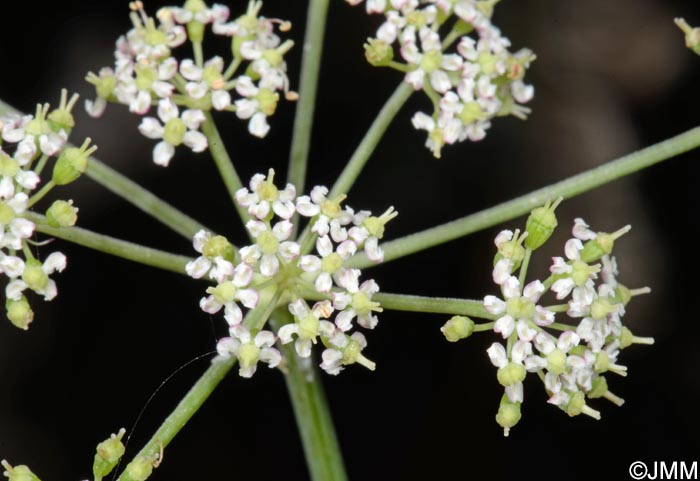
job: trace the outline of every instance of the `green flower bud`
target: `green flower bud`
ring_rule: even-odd
[[[521,403],[514,403],[510,401],[506,395],[503,394],[495,420],[504,430],[504,436],[508,436],[510,429],[516,425],[521,420]]]
[[[446,322],[440,329],[446,339],[450,342],[455,342],[461,339],[464,339],[472,335],[474,328],[474,322],[470,318],[463,316],[454,316]]]
[[[48,222],[51,227],[71,227],[75,225],[77,221],[77,214],[79,209],[73,206],[73,201],[71,200],[67,201],[57,200],[46,210],[46,217]]]
[[[65,185],[74,181],[87,170],[89,156],[98,149],[96,146],[89,147],[91,139],[87,138],[80,148],[70,147],[63,149],[54,167],[52,181],[57,185]]]
[[[600,413],[597,411],[589,407],[585,402],[585,396],[583,392],[578,391],[570,395],[570,400],[566,407],[563,408],[566,413],[571,417],[576,416],[583,413],[598,420],[600,419]]]
[[[112,433],[111,437],[97,445],[93,466],[93,476],[98,479],[105,477],[114,469],[125,452],[125,447],[121,440],[126,431],[123,427],[116,435]]]
[[[511,260],[513,263],[513,271],[517,270],[525,256],[525,249],[522,244],[529,234],[525,231],[521,236],[519,229],[516,229],[510,241],[503,241],[497,244],[498,251],[494,259],[494,267],[498,261],[504,258]],[[499,239],[497,236],[497,242]]]
[[[25,465],[20,465],[13,468],[6,460],[2,460],[0,463],[6,470],[3,474],[11,481],[40,481],[38,477],[32,473],[30,469]]]
[[[202,42],[203,40],[205,29],[205,25],[197,20],[194,20],[187,23],[186,29],[187,27],[188,37],[191,42],[198,43]],[[184,5],[184,9],[191,11],[194,14],[206,10],[207,6],[205,2],[201,0],[187,0]]]
[[[244,371],[257,364],[260,354],[260,349],[255,344],[250,343],[246,344],[242,344],[239,346],[237,355],[241,371]]]
[[[604,376],[600,376],[592,381],[592,386],[591,390],[587,394],[587,396],[592,399],[603,397],[608,391],[608,385],[606,380]]]
[[[504,387],[516,384],[523,381],[528,373],[522,364],[511,362],[503,367],[498,369],[497,374],[497,380]]]
[[[78,93],[71,96],[70,100],[67,98],[67,89],[62,89],[60,103],[59,107],[53,111],[48,116],[48,124],[53,131],[59,133],[62,129],[67,133],[71,132],[75,125],[75,121],[72,114],[72,110],[79,98]]]
[[[549,200],[543,207],[539,207],[533,210],[527,220],[526,227],[526,231],[528,235],[525,240],[525,244],[527,248],[534,250],[542,246],[551,236],[558,224],[555,214],[555,210],[563,199],[561,196],[552,204]]]
[[[151,458],[143,456],[137,456],[132,462],[128,464],[121,478],[124,481],[145,481],[152,473],[154,460]]]
[[[0,176],[7,177],[14,177],[18,173],[21,168],[18,161],[4,153],[5,152],[0,151]]]
[[[313,315],[309,315],[298,321],[299,331],[299,338],[306,340],[312,340],[314,343],[317,335],[320,324],[320,320]]]
[[[611,234],[607,233],[598,233],[596,238],[592,239],[585,243],[583,248],[580,253],[582,260],[587,263],[590,263],[598,260],[605,255],[611,254],[616,240],[630,230],[631,226],[628,225]]]
[[[36,259],[28,259],[25,264],[25,269],[22,275],[22,279],[27,285],[31,289],[35,291],[41,292],[47,287],[49,279],[43,268],[42,262]]]
[[[566,361],[567,357],[565,353],[559,349],[555,349],[546,356],[547,363],[547,367],[548,371],[556,375],[564,373],[566,366]]]
[[[393,47],[384,41],[373,38],[368,38],[367,42],[363,46],[365,50],[365,58],[370,65],[377,67],[388,66],[393,61],[394,55]]]
[[[385,230],[385,225],[399,214],[392,205],[379,217],[371,216],[364,220],[362,224],[367,230],[371,236],[377,237],[379,239],[383,238]]]
[[[264,113],[267,117],[273,115],[276,110],[277,105],[279,101],[279,94],[275,92],[265,88],[261,88],[256,96],[258,103],[260,111]]]
[[[25,296],[24,296],[19,300],[6,299],[6,306],[7,316],[11,323],[20,329],[27,330],[34,317],[34,314]]]
[[[674,20],[676,24],[685,34],[685,38],[686,46],[692,50],[697,54],[700,55],[700,27],[693,28],[682,18],[676,18]]]
[[[236,253],[232,244],[223,236],[217,235],[208,240],[203,247],[202,252],[204,256],[212,258],[220,256],[226,260],[233,262]]]
[[[615,290],[615,300],[621,303],[626,307],[630,301],[633,296],[629,288],[619,283],[618,284]]]
[[[655,341],[653,337],[638,337],[633,334],[627,327],[623,327],[619,337],[620,349],[626,348],[633,344],[653,345]]]

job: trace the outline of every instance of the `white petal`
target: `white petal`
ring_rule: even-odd
[[[175,147],[172,145],[164,141],[160,141],[154,148],[153,153],[153,159],[155,164],[165,167],[167,167],[175,152]]]
[[[191,148],[193,152],[198,153],[202,152],[207,149],[208,145],[207,138],[200,132],[191,130],[185,133],[183,139],[183,143],[187,146]]]
[[[236,298],[241,301],[244,306],[251,309],[256,307],[259,300],[259,296],[257,292],[253,289],[240,289],[236,294]]]
[[[42,268],[47,274],[51,274],[56,271],[61,272],[64,270],[67,264],[67,260],[65,255],[59,252],[54,252],[47,257],[43,264]]]
[[[279,261],[275,255],[263,255],[260,265],[260,270],[261,274],[267,277],[271,277],[275,275],[279,269]]]
[[[497,333],[500,333],[505,340],[513,331],[515,327],[515,321],[513,317],[509,315],[506,315],[501,317],[495,322],[493,330]]]
[[[500,368],[508,364],[508,360],[505,349],[502,344],[498,343],[494,343],[486,350],[493,365]]]

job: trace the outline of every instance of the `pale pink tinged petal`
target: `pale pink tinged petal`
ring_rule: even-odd
[[[23,166],[33,159],[37,152],[37,148],[33,138],[28,140],[26,139],[18,144],[15,153],[13,157]]]
[[[280,243],[279,250],[279,254],[284,260],[288,262],[296,258],[300,255],[301,248],[299,244],[295,242],[289,241],[284,242]]]
[[[40,181],[40,177],[33,171],[29,171],[21,170],[14,177],[18,184],[22,187],[26,189],[32,190],[36,188]]]
[[[357,269],[347,269],[341,273],[338,280],[341,287],[343,287],[348,291],[353,294],[359,292],[359,281],[360,271]]]
[[[0,270],[5,272],[6,275],[11,278],[15,278],[21,276],[23,273],[25,268],[25,264],[23,260],[16,256],[4,256],[0,262]]]
[[[545,292],[545,286],[539,280],[535,280],[530,282],[524,287],[523,292],[524,297],[526,297],[536,303],[539,299],[541,295]]]
[[[235,269],[233,273],[234,274],[233,281],[234,285],[238,287],[243,287],[249,284],[252,279],[253,275],[253,269],[249,266],[245,264],[239,264]]]
[[[508,337],[513,331],[515,327],[515,321],[513,317],[509,315],[506,315],[501,317],[495,322],[493,330],[497,333],[500,333],[504,339]]]
[[[357,245],[352,240],[347,240],[342,242],[337,246],[336,251],[344,260],[350,257],[355,254],[357,250]]]
[[[338,351],[334,349],[327,349],[323,351],[321,356],[323,361],[319,366],[329,374],[333,375],[337,375],[342,369],[340,365],[343,355]]]
[[[287,220],[293,216],[295,212],[295,204],[291,201],[283,201],[278,200],[272,203],[272,207],[275,213],[281,218]]]
[[[208,146],[208,142],[206,137],[200,132],[196,131],[189,131],[184,134],[183,143],[191,149],[194,153],[200,153],[206,150]]]
[[[200,308],[205,312],[210,314],[214,314],[218,312],[223,306],[223,305],[216,300],[212,294],[210,296],[202,298],[200,301]]]
[[[552,285],[551,290],[557,294],[556,297],[559,300],[566,298],[575,286],[574,281],[570,278],[567,278],[558,280]]]
[[[321,260],[317,257],[313,255],[305,255],[300,258],[299,266],[303,271],[308,272],[317,272],[321,267]]]
[[[549,325],[553,323],[555,319],[555,313],[541,306],[536,306],[535,315],[533,321],[539,326],[545,326]]]
[[[243,58],[247,60],[254,60],[260,58],[262,54],[262,51],[254,41],[246,41],[241,43],[240,48],[240,53]]]
[[[6,205],[10,206],[15,213],[15,214],[19,214],[23,213],[26,209],[28,198],[27,194],[21,192],[16,194],[13,198],[7,201]]]
[[[577,238],[583,241],[591,240],[596,238],[597,234],[591,230],[589,228],[588,224],[581,218],[575,218],[575,224],[572,230],[572,234]]]
[[[258,204],[251,205],[248,209],[248,213],[253,216],[259,219],[266,219],[270,211],[270,205],[267,201],[263,201]]]
[[[43,295],[45,301],[50,301],[56,297],[57,293],[57,287],[55,281],[49,279],[47,285],[42,291],[38,292]]]
[[[278,366],[281,361],[282,357],[280,353],[277,349],[270,347],[266,347],[261,350],[260,355],[260,361],[268,364],[268,368],[274,368]]]
[[[514,265],[512,260],[503,258],[499,260],[496,264],[493,270],[492,276],[493,280],[496,284],[501,285],[509,278],[512,272]]]
[[[245,378],[250,378],[253,376],[257,369],[257,363],[255,363],[245,368],[241,367],[239,370],[239,376]]]
[[[273,332],[265,330],[261,330],[255,337],[254,340],[254,344],[259,348],[266,347],[270,347],[274,345],[275,341],[275,336]]]
[[[162,81],[156,81],[151,85],[151,89],[159,98],[167,98],[172,96],[174,90],[174,86],[168,82]]]
[[[154,147],[153,152],[153,160],[155,164],[165,167],[167,167],[175,152],[175,147],[165,141],[161,141]]]
[[[238,204],[243,207],[248,207],[258,201],[258,197],[256,193],[251,193],[244,187],[235,192],[235,198]]]
[[[20,300],[22,297],[22,292],[27,288],[27,284],[23,281],[19,279],[15,279],[7,284],[5,292],[7,298],[13,300]]]
[[[570,399],[568,394],[562,391],[554,394],[549,398],[547,402],[554,405],[560,406],[564,406],[568,405]]]
[[[420,90],[423,86],[425,73],[421,68],[410,72],[406,74],[405,78],[405,82],[412,86],[414,90]]]
[[[336,326],[331,322],[322,320],[319,325],[319,334],[324,337],[327,338],[331,337],[335,331],[336,330]]]
[[[182,114],[181,118],[189,130],[198,130],[201,124],[207,120],[202,110],[198,109],[186,109]]]
[[[570,349],[579,344],[580,340],[579,336],[575,332],[571,331],[564,331],[559,337],[557,345],[558,349],[559,349],[567,353]]]
[[[328,340],[330,344],[338,348],[342,349],[346,347],[348,343],[348,339],[344,332],[340,329],[336,329],[333,334]]]
[[[370,299],[374,293],[379,292],[379,286],[374,280],[370,279],[362,283],[359,287],[359,291],[365,293]]]
[[[320,207],[310,202],[309,196],[302,196],[297,199],[296,209],[299,214],[306,217],[312,217],[316,215],[320,212]]]
[[[259,138],[262,138],[266,136],[270,129],[270,127],[266,119],[267,118],[265,114],[261,112],[257,112],[250,120],[248,125],[248,129],[250,134]]]
[[[318,219],[313,223],[312,228],[312,232],[316,233],[320,236],[328,235],[329,231],[329,218],[324,215],[320,215]]]
[[[523,386],[522,382],[519,382],[505,387],[505,393],[508,398],[512,403],[523,402],[524,397]]]
[[[43,264],[42,268],[47,274],[51,274],[56,271],[61,272],[66,268],[67,264],[67,260],[65,255],[59,252],[54,252],[47,257]]]
[[[504,313],[506,308],[506,303],[502,300],[492,295],[487,295],[484,299],[483,304],[485,309],[490,313],[496,315]]]
[[[164,131],[163,127],[158,120],[152,117],[144,117],[138,127],[141,134],[148,138],[153,139],[159,139],[163,137],[163,133]]]
[[[243,98],[245,99],[240,99],[235,102],[236,110],[236,114],[238,118],[243,119],[249,119],[257,112],[258,108],[258,104],[257,100],[250,100]]]
[[[247,344],[251,342],[251,335],[248,327],[243,324],[239,324],[229,329],[231,335],[240,340],[241,344]]]
[[[369,233],[365,227],[356,226],[351,228],[348,232],[348,236],[358,245],[362,244],[369,236]]]
[[[137,94],[132,99],[129,103],[129,111],[136,114],[140,115],[144,115],[150,110],[151,104],[151,97],[150,93],[144,90],[139,90]]]
[[[435,90],[440,93],[444,93],[448,91],[451,87],[451,83],[447,74],[447,73],[441,70],[436,70],[430,74],[430,83]]]
[[[347,293],[344,292],[340,293],[333,293],[333,306],[335,309],[342,310],[346,308],[348,304],[352,301],[352,296]]]
[[[223,357],[227,358],[231,356],[231,355],[235,355],[238,349],[239,343],[238,341],[230,337],[225,337],[220,339],[217,343],[216,349],[218,354]]]
[[[194,81],[198,81],[202,79],[202,69],[196,66],[192,59],[185,59],[180,62],[180,72],[187,80]]]
[[[210,272],[210,278],[216,280],[218,284],[223,282],[229,277],[233,275],[235,271],[232,263],[226,260],[221,257],[216,257],[214,260],[214,266]],[[236,282],[234,279],[234,283]]]
[[[247,229],[254,238],[256,238],[263,232],[267,231],[267,227],[264,222],[256,220],[249,220],[246,224]]]
[[[540,371],[547,366],[547,360],[542,357],[532,355],[534,356],[528,356],[524,361],[524,366],[528,372],[535,372]]]
[[[246,246],[240,249],[239,253],[243,262],[249,265],[255,265],[262,254],[258,246],[256,244],[251,246]]]
[[[321,204],[327,200],[327,195],[329,191],[327,187],[318,185],[313,187],[310,193],[310,197],[315,204]]]
[[[282,221],[278,222],[273,226],[272,231],[277,240],[282,241],[287,240],[291,236],[294,227],[292,223],[287,220]]]
[[[520,284],[517,278],[511,275],[502,285],[502,289],[506,299],[508,299],[520,296],[521,292]]]
[[[378,317],[371,313],[360,315],[358,315],[357,323],[362,327],[368,329],[374,329],[378,323]]]
[[[535,337],[533,341],[536,348],[542,353],[546,355],[550,354],[556,347],[553,337],[549,334],[541,330]]]
[[[10,224],[10,232],[20,239],[26,239],[30,238],[33,234],[35,229],[35,224],[27,219],[21,218],[17,218],[12,220]]]
[[[217,90],[212,92],[211,96],[212,100],[212,105],[215,109],[220,111],[228,108],[231,104],[231,96],[229,92],[225,90]]]
[[[311,356],[312,341],[308,339],[297,339],[295,345],[295,349],[298,355],[303,358],[307,358]]]
[[[275,275],[279,269],[279,261],[275,255],[263,255],[260,265],[260,271],[263,276],[267,277],[271,277]]]
[[[279,339],[282,344],[287,344],[293,340],[292,335],[294,334],[298,334],[299,326],[295,323],[291,323],[283,326],[278,330],[278,334]]]
[[[253,289],[239,289],[236,294],[236,298],[247,308],[251,309],[256,307],[258,303],[259,299],[259,294]]]
[[[526,321],[520,320],[516,324],[516,329],[520,340],[523,341],[529,342],[533,340],[537,334],[537,332],[534,328],[530,327]]]
[[[494,343],[487,349],[487,353],[492,363],[496,367],[503,367],[508,364],[508,360],[505,349],[502,344],[498,343]]]
[[[580,239],[572,238],[567,241],[565,245],[565,254],[569,260],[576,260],[580,259],[580,251],[583,249],[583,245]]]
[[[193,240],[193,244],[194,248],[197,252],[201,253],[204,246],[211,238],[211,233],[203,229],[201,229],[194,235]]]
[[[519,79],[511,84],[511,92],[514,99],[518,102],[522,104],[531,101],[534,96],[534,86],[526,84]]]
[[[566,274],[572,272],[572,267],[566,263],[566,261],[561,257],[553,257],[552,260],[553,262],[550,268],[550,272],[554,274]]]
[[[562,387],[561,382],[558,376],[548,371],[545,376],[545,388],[550,392],[554,394],[560,392]]]
[[[335,319],[335,324],[340,330],[344,332],[350,330],[352,327],[352,321],[356,314],[353,309],[349,309],[338,313]]]
[[[104,98],[98,97],[94,100],[86,99],[84,104],[85,110],[88,114],[90,116],[94,118],[98,118],[103,115],[107,105],[107,102]]]
[[[52,156],[58,154],[60,150],[64,143],[64,141],[57,136],[50,134],[45,135],[41,135],[39,138],[39,145],[42,152],[48,156]]]
[[[328,318],[332,315],[333,311],[332,303],[328,300],[319,301],[315,303],[312,309],[314,315],[318,318]]]
[[[317,237],[316,246],[316,250],[321,256],[325,258],[333,252],[333,245],[330,239],[327,235]]]
[[[369,237],[365,243],[364,249],[367,256],[370,260],[376,263],[382,262],[384,258],[384,251],[379,247],[378,243],[378,239],[375,237]]]
[[[346,240],[348,236],[347,229],[340,224],[335,218],[330,224],[330,234],[332,239],[337,243],[342,242]]]
[[[187,263],[186,267],[186,271],[189,276],[198,279],[204,276],[209,270],[211,266],[211,261],[205,257],[201,256],[196,259]]]

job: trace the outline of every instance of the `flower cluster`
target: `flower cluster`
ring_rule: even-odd
[[[187,273],[194,278],[208,277],[217,284],[207,289],[207,297],[202,298],[200,305],[205,312],[216,313],[222,309],[231,334],[218,342],[218,353],[223,356],[236,356],[239,360],[241,376],[251,377],[259,360],[275,367],[281,360],[281,355],[273,346],[277,340],[283,344],[294,343],[298,356],[308,358],[311,354],[311,347],[320,339],[324,347],[321,366],[329,374],[337,374],[347,365],[357,362],[373,370],[375,365],[361,354],[367,343],[362,332],[352,332],[356,325],[371,330],[377,325],[376,313],[383,310],[372,298],[380,289],[374,280],[361,281],[361,270],[345,267],[345,260],[362,251],[375,262],[380,262],[384,256],[378,241],[383,237],[385,224],[398,214],[391,207],[382,216],[374,216],[368,211],[355,211],[343,203],[345,195],[330,197],[327,187],[315,186],[309,195],[298,196],[292,183],[280,190],[274,183],[274,172],[271,168],[267,175],[257,174],[251,180],[248,188],[241,188],[235,195],[237,203],[246,210],[250,218],[245,225],[253,244],[236,249],[224,237],[201,231],[194,236],[194,247],[201,255],[186,266]],[[245,322],[241,306],[251,309],[279,303],[287,304],[294,322],[281,326],[276,333],[263,329],[267,317],[255,326]],[[293,240],[295,214],[310,219],[309,226],[299,239]],[[306,299],[321,299],[310,307]]]
[[[96,87],[97,98],[86,102],[87,112],[96,117],[103,114],[108,101],[127,105],[132,113],[146,116],[155,105],[157,116],[144,117],[138,129],[147,138],[160,140],[153,150],[153,160],[158,165],[167,166],[174,155],[176,146],[185,145],[195,152],[203,152],[208,146],[208,140],[199,128],[206,119],[206,113],[212,110],[235,112],[239,118],[247,120],[250,134],[263,138],[269,130],[267,118],[276,112],[280,91],[289,100],[296,100],[297,93],[290,91],[284,56],[293,46],[291,39],[283,42],[275,32],[275,24],[284,32],[291,28],[289,22],[260,16],[262,1],[249,0],[246,13],[231,21],[228,6],[216,4],[209,8],[203,0],[187,0],[183,7],[164,7],[158,10],[155,18],[148,16],[141,1],[130,2],[133,28],[117,40],[114,66],[102,68],[98,74],[90,72],[86,79]],[[231,38],[231,60],[227,64],[221,56],[215,56],[205,61],[202,52],[202,43],[207,26],[214,34]],[[188,40],[192,43],[194,58],[177,59],[173,52]]]
[[[35,317],[26,294],[30,290],[50,302],[57,294],[56,283],[50,277],[53,273],[62,271],[66,266],[66,256],[60,252],[53,252],[42,261],[35,256],[31,247],[36,225],[28,217],[30,208],[47,194],[54,186],[67,184],[75,180],[86,170],[89,156],[97,147],[90,147],[90,138],[79,148],[66,145],[69,134],[74,126],[74,120],[71,112],[78,95],[68,98],[67,91],[63,90],[59,107],[51,111],[49,104],[38,105],[34,115],[10,115],[0,118],[0,273],[8,278],[5,292],[7,316],[13,324],[25,330]],[[73,206],[71,201],[56,200],[46,212],[46,218],[41,221],[54,228],[72,226],[76,222],[78,209]],[[40,176],[51,158],[56,159],[50,180],[42,184]]]
[[[525,284],[530,255],[547,241],[557,224],[554,212],[558,202],[534,210],[528,220],[525,232],[504,230],[496,236],[495,243],[497,248],[492,275],[501,292],[501,296],[487,295],[483,300],[483,306],[495,321],[482,326],[482,331],[490,328],[506,342],[494,342],[487,350],[491,362],[498,368],[497,379],[505,389],[496,418],[506,434],[521,418],[520,407],[524,399],[523,382],[528,372],[537,374],[543,383],[551,404],[556,405],[572,417],[582,413],[599,420],[601,414],[586,403],[586,399],[603,397],[621,406],[623,400],[609,391],[605,373],[610,372],[626,377],[627,367],[616,364],[620,351],[633,343],[652,344],[654,339],[636,337],[622,323],[627,304],[633,296],[650,292],[648,288],[630,290],[617,281],[618,270],[612,252],[616,240],[630,230],[629,225],[612,234],[595,232],[581,219],[576,219],[572,232],[573,236],[565,245],[565,257],[553,257],[549,276],[544,281],[534,280]],[[477,329],[471,319],[455,315],[442,329],[447,339],[453,342],[471,335]],[[544,305],[541,298],[550,291],[560,304]]]
[[[384,15],[385,20],[378,29],[374,38],[369,38],[365,47],[367,60],[374,66],[388,66],[405,73],[405,81],[416,90],[423,90],[433,103],[432,116],[422,112],[415,113],[412,121],[415,128],[429,132],[426,145],[439,159],[443,145],[466,140],[477,141],[483,139],[494,117],[511,115],[524,119],[530,110],[522,105],[533,99],[534,87],[523,82],[526,69],[536,56],[529,50],[523,49],[515,53],[509,52],[510,42],[490,20],[497,0],[366,0],[367,13]],[[442,38],[439,32],[448,22],[451,26],[448,35]],[[394,61],[396,48],[403,62]],[[346,0],[349,4],[358,5],[363,0]],[[445,52],[456,42],[456,51],[452,53]]]

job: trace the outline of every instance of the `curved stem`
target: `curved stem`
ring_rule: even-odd
[[[211,113],[205,112],[206,121],[201,124],[201,129],[208,141],[209,149],[213,159],[218,169],[235,208],[239,214],[244,225],[248,218],[246,210],[237,203],[235,199],[235,193],[243,187],[239,176],[236,171],[213,119]]]
[[[570,198],[700,146],[700,126],[679,135],[548,186],[490,208],[432,228],[382,244],[385,255],[384,263],[467,235],[512,219],[527,213],[534,208],[543,204],[548,200],[560,197]],[[345,262],[348,267],[364,268],[376,265],[363,254],[359,254]]]
[[[28,212],[24,215],[35,224],[37,231],[112,255],[136,262],[185,275],[185,266],[192,258],[166,252],[108,236],[77,227],[61,228],[54,228],[48,225],[45,217],[35,213]]]
[[[281,349],[287,361],[287,370],[285,378],[300,434],[308,467],[313,481],[345,481],[347,477],[329,409],[320,380],[318,370],[311,358],[303,359],[298,357],[292,344],[288,344]],[[286,309],[278,309],[271,320],[275,330],[285,323],[294,322]]]
[[[295,115],[292,143],[290,151],[289,169],[287,180],[296,187],[298,192],[303,192],[306,175],[310,143],[316,99],[326,20],[329,0],[311,0],[308,10],[306,22],[306,31],[303,48],[299,93],[299,99]]]

